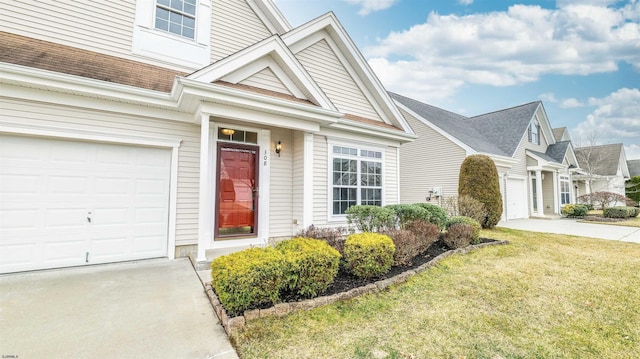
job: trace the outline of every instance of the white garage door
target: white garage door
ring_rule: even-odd
[[[101,263],[166,256],[167,248],[171,152],[167,149],[14,136],[0,135],[0,273]]]
[[[507,211],[507,219],[512,219],[527,218],[528,208],[527,210],[528,202],[526,199],[526,183],[524,179],[507,178],[507,192],[506,190],[507,197],[506,201],[507,203],[506,207]]]

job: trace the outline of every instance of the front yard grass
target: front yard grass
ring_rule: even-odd
[[[601,224],[621,226],[635,227],[640,228],[640,216],[637,217],[628,219],[623,221],[615,222],[611,222],[589,221],[583,220],[580,222],[586,223],[590,223]],[[602,215],[604,211],[600,210],[591,210],[587,213],[590,215]]]
[[[407,282],[379,293],[306,311],[297,312],[283,318],[267,318],[250,322],[234,339],[241,358],[558,358],[640,358],[640,244],[598,240],[563,235],[543,234],[499,228],[483,232],[483,236],[511,241],[510,245],[484,248],[468,254],[449,257],[430,269],[413,277]]]

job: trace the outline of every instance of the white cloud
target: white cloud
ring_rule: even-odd
[[[350,4],[361,6],[358,14],[362,16],[365,16],[372,12],[383,10],[388,8],[392,6],[392,5],[399,0],[343,0]]]
[[[585,104],[574,98],[569,98],[561,101],[559,105],[560,108],[576,108],[585,106]]]
[[[465,5],[466,6],[470,5],[475,1],[473,0],[458,0],[458,1],[461,5]]]
[[[571,137],[575,140],[577,144],[583,143],[588,143],[591,135],[595,134],[598,143],[604,144],[611,143],[624,143],[626,148],[635,157],[640,157],[640,90],[636,88],[630,89],[626,88],[622,88],[603,98],[593,98],[589,99],[589,104],[598,107],[581,123],[572,131]]]
[[[377,45],[365,48],[365,54],[387,88],[409,95],[416,91],[413,82],[406,79],[448,79],[431,84],[422,82],[423,93],[452,94],[464,84],[476,84],[498,86],[509,86],[536,81],[542,76],[549,74],[572,75],[585,75],[617,71],[619,62],[625,61],[640,69],[640,7],[637,0],[631,0],[627,6],[620,8],[607,7],[612,1],[568,1],[560,1],[558,9],[545,9],[539,6],[513,5],[505,12],[482,13],[460,16],[431,13],[425,22],[402,32],[393,32],[378,41]],[[430,97],[422,95],[416,98],[434,103]]]
[[[559,101],[555,98],[555,94],[553,93],[546,93],[539,95],[540,100],[547,102],[553,103],[557,103]]]

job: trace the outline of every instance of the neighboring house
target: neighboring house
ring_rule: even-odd
[[[399,202],[399,147],[417,137],[332,12],[292,29],[271,0],[125,0],[100,3],[92,0],[38,1],[0,0],[0,82],[2,87],[0,126],[0,273],[160,257],[191,256],[200,262],[226,252],[289,237],[309,225],[328,226],[345,225],[344,209],[355,204],[387,205]]]
[[[628,160],[627,163],[628,171],[629,169],[629,174],[630,178],[640,176],[640,159],[636,159],[638,160]]]
[[[582,172],[574,177],[576,185],[577,196],[590,193],[603,191],[616,193],[625,196],[625,181],[630,178],[630,170],[627,163],[623,143],[581,147],[574,149]],[[624,205],[624,203],[618,203],[618,205]]]
[[[396,94],[390,94],[419,138],[416,142],[405,144],[401,149],[401,201],[405,203],[417,202],[426,200],[443,205],[446,197],[457,196],[459,170],[464,159],[471,154],[485,154],[494,160],[498,171],[503,199],[503,219],[507,220],[520,218],[558,216],[562,205],[575,202],[575,198],[571,190],[572,176],[577,166],[577,161],[570,141],[564,138],[565,134],[558,131],[558,142],[551,127],[542,103],[539,101],[474,117],[466,117]]]

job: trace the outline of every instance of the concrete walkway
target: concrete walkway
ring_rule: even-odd
[[[571,235],[630,242],[640,243],[640,228],[579,222],[575,219],[564,219],[547,220],[543,219],[519,219],[499,222],[498,227],[510,228],[529,231]]]
[[[25,358],[238,358],[212,308],[198,277],[187,259],[158,259],[87,267],[4,275],[0,276],[0,355]]]

